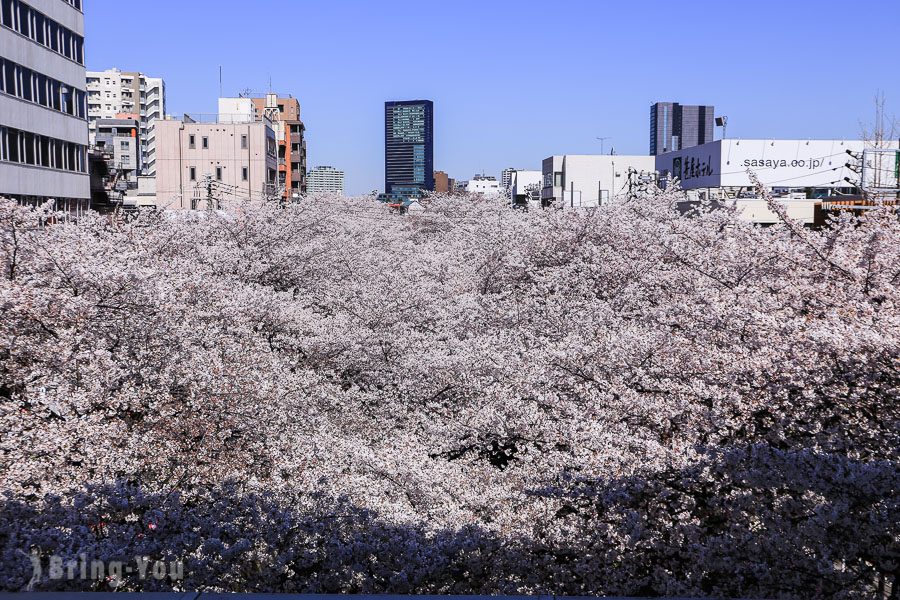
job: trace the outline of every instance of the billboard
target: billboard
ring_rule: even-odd
[[[865,144],[862,140],[754,140],[731,139],[717,141],[656,156],[656,167],[661,175],[665,173],[680,181],[683,189],[726,187],[746,187],[752,185],[747,171],[753,171],[762,183],[770,188],[849,187],[853,185],[844,180],[860,181],[859,164]],[[857,170],[847,167],[848,163]]]

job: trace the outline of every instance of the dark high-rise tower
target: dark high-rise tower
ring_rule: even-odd
[[[433,149],[433,102],[428,100],[413,100],[409,101],[390,101],[385,103],[385,193],[397,197],[405,197],[418,196],[422,190],[434,190]]]
[[[651,106],[650,125],[650,154],[655,155],[690,147],[713,141],[714,107],[702,105],[698,106],[667,102],[657,102]]]

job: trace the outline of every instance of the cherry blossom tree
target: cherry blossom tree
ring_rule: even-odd
[[[838,219],[818,232],[789,221],[764,229],[741,220],[731,207],[677,212],[678,190],[645,192],[598,209],[519,211],[485,199],[434,195],[417,214],[395,215],[370,198],[321,197],[298,205],[240,204],[219,211],[146,213],[124,223],[96,215],[65,224],[48,210],[0,204],[0,493],[0,589],[27,589],[32,573],[28,553],[109,560],[138,557],[184,561],[183,581],[125,578],[114,583],[127,590],[182,589],[314,592],[523,593],[867,598],[900,594],[900,514],[898,456],[900,445],[900,224],[889,206]],[[108,589],[109,582],[42,579],[33,589]]]

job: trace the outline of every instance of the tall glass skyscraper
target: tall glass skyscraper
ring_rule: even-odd
[[[396,198],[407,198],[421,195],[422,190],[434,190],[433,147],[433,102],[428,100],[411,100],[385,102],[385,193]]]

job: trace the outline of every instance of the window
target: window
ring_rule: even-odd
[[[189,167],[189,180],[192,181],[196,181],[196,168],[194,167]]]
[[[61,84],[57,81],[53,80],[50,84],[50,105],[53,109],[57,110],[61,110],[61,104],[60,97],[61,99],[60,88]]]
[[[35,41],[42,45],[46,45],[45,30],[45,20],[44,16],[40,13],[35,13],[34,17],[35,25]]]
[[[45,136],[40,136],[39,145],[40,165],[44,167],[50,167],[50,139]]]
[[[245,166],[246,167],[242,167],[242,181],[247,181],[249,176],[249,168]]]
[[[217,165],[216,170],[216,178],[218,181],[222,181],[222,167]]]
[[[209,147],[209,142],[208,137],[204,136],[203,138],[202,136],[202,149],[208,149]]]
[[[13,0],[2,0],[2,24],[7,27],[12,28],[14,27],[13,20]]]
[[[30,165],[36,165],[35,148],[35,134],[28,132],[23,132],[22,136],[24,147],[23,162]]]
[[[12,95],[17,95],[17,91],[15,72],[15,68],[13,64],[8,61],[5,66],[5,72],[6,92]]]
[[[52,144],[53,146],[54,168],[61,169],[63,168],[63,143],[58,140],[54,140]]]
[[[248,135],[242,133],[241,138],[241,149],[247,149],[248,147]]]
[[[19,75],[19,84],[20,96],[27,101],[31,101],[33,96],[32,71],[22,66],[18,67]]]
[[[35,101],[42,106],[48,106],[47,83],[47,77],[42,74],[36,74],[37,84],[37,90],[35,98]]]
[[[196,143],[195,136],[196,135],[193,134],[189,135],[189,149],[195,149],[196,147]]]
[[[30,16],[30,7],[20,3],[19,6],[19,32],[26,37],[31,37]]]
[[[19,131],[14,129],[9,129],[7,134],[8,138],[8,144],[7,148],[8,156],[8,160],[12,162],[20,162]]]

